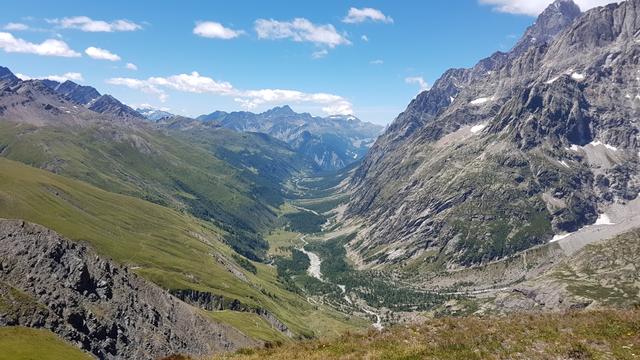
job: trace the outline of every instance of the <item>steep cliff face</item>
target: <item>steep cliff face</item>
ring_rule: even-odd
[[[638,146],[640,95],[638,77],[640,57],[640,0],[633,0],[593,9],[578,17],[571,1],[560,0],[550,6],[511,52],[494,54],[470,69],[448,70],[431,90],[421,93],[378,140],[351,180],[353,195],[347,213],[347,219],[363,225],[363,230],[351,244],[352,253],[367,265],[384,264],[411,260],[431,263],[440,268],[476,264],[508,256],[594,222],[612,203],[623,203],[637,196],[640,176]]]
[[[90,249],[62,238],[46,228],[16,220],[0,220],[0,326],[16,325],[47,328],[101,359],[153,359],[175,353],[185,353],[199,356],[256,345],[255,341],[229,326],[214,322],[197,309],[184,303],[158,287],[139,277],[126,268],[98,256]]]

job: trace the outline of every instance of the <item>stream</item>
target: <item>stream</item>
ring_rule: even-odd
[[[310,259],[310,264],[306,272],[311,276],[319,280],[324,282],[322,277],[321,266],[322,261],[318,255],[312,252],[308,251],[303,247],[309,243],[305,239],[307,235],[304,235],[299,239],[305,244],[297,249],[306,255]],[[382,324],[381,318],[379,314],[368,309],[364,307],[360,307],[362,311],[370,315],[374,315],[376,317],[376,321],[373,325],[374,328],[380,331],[385,327]],[[350,304],[354,304],[352,301],[346,293],[346,286],[342,285],[336,284],[344,295],[344,299]]]
[[[305,240],[306,234],[299,239],[305,244],[297,249],[309,257],[310,263],[309,267],[307,270],[308,274],[313,277],[321,281],[323,281],[322,277],[321,268],[320,269],[321,264],[321,260],[317,254],[308,251],[304,249],[304,245],[306,245],[309,243]]]

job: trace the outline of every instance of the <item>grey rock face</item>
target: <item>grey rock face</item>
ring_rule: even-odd
[[[95,112],[125,119],[141,119],[144,117],[136,111],[109,95],[102,95],[94,88],[90,86],[83,86],[68,80],[62,83],[50,80],[37,80],[52,90],[66,99],[83,106]]]
[[[117,117],[125,119],[133,118],[134,119],[141,119],[143,116],[128,106],[123,104],[118,100],[110,95],[103,95],[86,104],[86,106],[91,110],[103,114],[108,114]]]
[[[0,85],[8,85],[15,82],[20,80],[8,69],[8,68],[0,66]]]
[[[237,349],[241,347],[256,345],[254,341],[229,326],[213,322],[197,309],[180,301],[163,290],[132,273],[128,269],[96,255],[92,250],[64,239],[48,229],[21,221],[0,220],[0,302],[6,305],[0,313],[0,326],[17,325],[48,328],[62,337],[101,359],[153,359],[175,353],[182,353],[203,356],[211,353]]]
[[[383,130],[381,126],[362,121],[353,116],[343,116],[339,115],[323,118],[313,116],[307,113],[300,114],[293,111],[288,105],[271,109],[259,114],[248,112],[235,112],[229,113],[218,111],[198,117],[202,122],[215,123],[220,126],[238,131],[255,132],[267,134],[292,146],[296,151],[316,165],[319,170],[333,170],[340,169],[362,158],[376,138]]]
[[[637,196],[640,177],[638,147],[640,96],[638,77],[640,57],[640,0],[629,1],[593,9],[578,17],[575,5],[568,1],[558,1],[547,9],[512,52],[495,54],[469,69],[449,69],[431,90],[419,94],[378,140],[351,179],[352,200],[347,211],[347,219],[365,226],[351,248],[368,265],[421,259],[436,266],[452,268],[495,260],[550,240],[553,235],[572,231],[594,222],[610,203],[627,201]],[[524,39],[538,33],[540,42]]]
[[[563,259],[556,265],[539,276],[519,284],[509,291],[503,291],[497,294],[493,302],[496,309],[503,312],[549,310],[566,310],[580,308],[591,308],[631,307],[637,304],[640,285],[637,280],[640,276],[640,259],[637,255],[640,250],[640,233],[633,231],[609,240],[587,246],[573,256]]]
[[[556,0],[553,4],[546,9],[538,18],[534,24],[528,28],[523,36],[515,46],[512,51],[512,56],[518,56],[527,51],[530,46],[538,46],[550,42],[559,33],[572,23],[575,19],[581,15],[581,9],[571,0]]]
[[[101,95],[95,88],[88,86],[82,86],[71,81],[66,81],[60,84],[56,82],[50,82],[49,86],[57,92],[71,100],[77,103],[85,105],[94,100],[100,97]]]

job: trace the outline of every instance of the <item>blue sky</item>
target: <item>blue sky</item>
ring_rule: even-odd
[[[187,1],[43,1],[21,0],[4,7],[0,17],[0,64],[25,77],[69,77],[79,83],[93,86],[103,93],[110,93],[131,106],[146,104],[167,108],[174,113],[193,116],[218,110],[250,110],[259,112],[277,105],[289,104],[297,111],[307,111],[317,115],[352,112],[362,119],[382,124],[389,123],[423,87],[433,83],[447,68],[472,66],[475,62],[497,50],[508,50],[549,0],[367,1]],[[581,5],[587,8],[603,1],[583,0]]]

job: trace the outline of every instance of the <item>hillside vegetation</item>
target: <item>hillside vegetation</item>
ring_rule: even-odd
[[[364,334],[347,334],[333,341],[313,341],[285,345],[281,347],[258,350],[242,350],[235,354],[218,356],[213,359],[407,359],[591,359],[637,359],[640,354],[640,311],[611,311],[534,314],[522,314],[499,318],[491,317],[441,318],[418,325],[399,326],[384,332],[370,331]]]
[[[268,244],[254,234],[271,226],[276,217],[273,208],[284,202],[280,183],[298,168],[292,159],[294,154],[283,145],[262,136],[251,134],[241,134],[222,129],[200,130],[201,137],[175,131],[174,136],[146,127],[142,124],[127,128],[114,124],[97,123],[84,126],[59,127],[55,126],[37,127],[9,122],[0,122],[0,154],[4,157],[72,178],[87,182],[104,190],[135,197],[178,210],[184,210],[201,219],[211,221],[229,232],[227,242],[240,252],[256,260],[263,260]]]
[[[43,360],[57,360],[61,359],[70,360],[88,360],[94,358],[74,346],[65,342],[48,330],[18,327],[2,327],[0,330],[0,360],[30,360],[34,359]]]
[[[107,192],[85,183],[70,179],[12,161],[0,158],[0,217],[24,219],[47,227],[73,240],[89,244],[100,253],[129,266],[139,274],[166,289],[175,290],[191,289],[224,297],[227,304],[237,300],[246,307],[266,309],[287,325],[295,336],[311,336],[323,334],[337,334],[363,324],[362,320],[353,319],[323,306],[315,306],[308,303],[305,298],[283,289],[277,278],[276,270],[270,266],[254,262],[256,274],[244,270],[234,261],[233,250],[221,242],[225,231],[188,215],[132,197]],[[228,321],[249,334],[254,330],[241,328],[250,323]],[[270,340],[281,337],[274,328],[266,328],[273,333],[263,338]],[[214,316],[225,322],[230,316]]]

